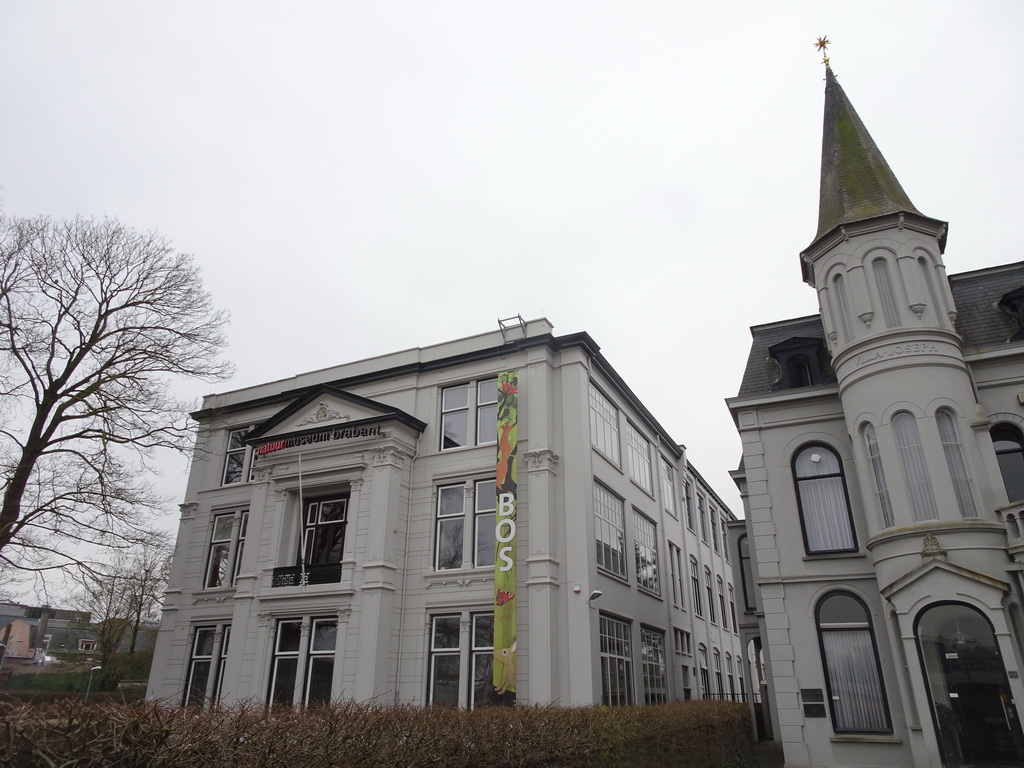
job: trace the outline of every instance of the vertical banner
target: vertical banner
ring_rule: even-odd
[[[495,544],[494,652],[493,681],[497,700],[503,703],[514,703],[516,688],[516,594],[517,468],[518,371],[509,371],[498,374]]]

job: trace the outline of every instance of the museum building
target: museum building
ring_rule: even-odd
[[[802,278],[817,294],[821,314],[757,325],[738,395],[727,401],[742,441],[742,464],[733,474],[744,500],[745,520],[730,523],[743,643],[756,650],[754,667],[766,669],[762,736],[771,735],[784,746],[786,766],[1024,766],[1020,718],[1024,653],[1024,542],[1021,525],[1024,494],[1024,261],[948,276],[943,262],[948,224],[917,211],[876,146],[827,63],[818,229],[813,241],[800,255]]]
[[[516,318],[490,333],[389,354],[205,398],[195,417],[198,433],[148,691],[149,699],[203,707],[252,699],[288,706],[335,700],[476,706],[494,703],[581,705],[651,704],[706,696],[742,700],[746,693],[726,532],[733,515],[688,460],[685,450],[640,402],[585,332],[556,337],[549,321]]]

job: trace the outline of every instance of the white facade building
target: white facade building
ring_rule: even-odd
[[[818,233],[801,257],[804,280],[817,291],[821,314],[757,326],[740,393],[728,402],[743,443],[743,463],[734,474],[745,502],[746,520],[730,526],[737,552],[737,583],[742,584],[742,639],[764,649],[766,728],[784,745],[786,766],[1024,766],[1024,740],[1021,735],[1024,543],[1019,522],[1024,506],[1024,262],[947,277],[943,261],[947,224],[921,214],[909,201],[830,69],[827,73]]]
[[[148,696],[193,705],[254,699],[291,704],[344,698],[378,702],[444,703],[470,707],[511,698],[492,686],[497,375],[518,370],[518,616],[514,684],[517,702],[576,705],[660,702],[707,695],[739,699],[744,695],[731,568],[726,558],[725,531],[732,514],[687,461],[684,448],[667,435],[584,333],[555,337],[547,320],[520,321],[488,334],[390,354],[206,398],[198,420],[198,448],[188,483]]]

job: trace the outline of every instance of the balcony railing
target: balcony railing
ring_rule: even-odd
[[[273,570],[271,587],[285,587],[333,583],[341,582],[341,564],[337,563],[312,565],[280,567]]]

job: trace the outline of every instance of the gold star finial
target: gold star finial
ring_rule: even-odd
[[[829,64],[829,58],[827,54],[827,48],[830,42],[826,36],[819,36],[815,44],[818,51],[822,53],[823,57],[822,61],[827,67]]]

